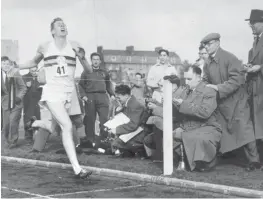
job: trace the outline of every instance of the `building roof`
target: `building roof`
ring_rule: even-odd
[[[152,51],[140,51],[134,50],[134,46],[127,46],[125,50],[120,50],[106,49],[104,50],[102,46],[101,46],[97,48],[97,52],[101,54],[102,54],[103,60],[105,64],[142,64],[146,65],[149,64],[151,65],[156,63],[157,62],[158,54],[157,52],[161,49],[163,48],[161,47],[157,47]],[[170,63],[172,64],[176,64],[181,62],[180,57],[174,52],[170,52]]]
[[[136,51],[136,50],[131,52],[124,50],[110,50],[106,49],[102,51],[103,53],[103,55],[108,55],[129,56],[134,56],[151,57],[157,57],[158,55],[158,53],[154,51]],[[179,57],[175,52],[170,52],[170,57],[176,57],[180,58]]]

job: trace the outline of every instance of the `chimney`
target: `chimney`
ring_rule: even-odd
[[[103,51],[103,46],[98,46],[97,49],[97,54],[98,52],[101,56],[101,68],[105,69],[105,65]]]
[[[156,51],[158,53],[160,49],[161,51],[162,47],[156,47],[155,49],[155,53]]]
[[[103,46],[98,46],[97,49],[97,53],[102,54],[103,54]]]
[[[129,54],[132,54],[134,51],[134,46],[128,46],[127,45],[126,50]]]

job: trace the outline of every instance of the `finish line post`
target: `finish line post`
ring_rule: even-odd
[[[163,83],[164,88],[163,97],[164,98],[163,105],[163,171],[164,169],[163,174],[166,175],[171,175],[173,172],[173,138],[172,131],[173,133],[172,108],[172,85],[169,80],[164,80],[164,85]]]

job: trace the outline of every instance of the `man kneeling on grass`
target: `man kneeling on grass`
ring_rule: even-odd
[[[177,146],[183,145],[185,156],[191,171],[196,170],[201,172],[210,170],[217,164],[217,152],[222,130],[214,115],[217,107],[217,92],[206,86],[201,80],[201,69],[193,65],[184,76],[188,85],[192,91],[189,92],[185,99],[179,98],[173,98],[173,104],[179,112],[178,116],[182,119],[173,132],[174,146],[176,153],[181,154],[180,147]],[[152,109],[162,109],[162,107],[157,107],[157,106]],[[163,113],[159,110],[154,110],[152,111]],[[145,142],[151,140],[146,137]],[[145,143],[149,146],[150,143]]]
[[[138,130],[143,120],[144,114],[145,109],[143,105],[137,101],[135,97],[131,93],[131,89],[126,85],[120,85],[115,88],[116,99],[121,103],[121,107],[117,109],[118,113],[122,113],[129,118],[129,122],[118,126],[109,130],[109,133],[114,134],[115,137],[111,144],[112,151],[115,155],[123,157],[126,156],[133,156],[136,154],[141,155],[144,151],[143,143],[144,135],[144,130]],[[133,132],[138,132],[136,133]]]

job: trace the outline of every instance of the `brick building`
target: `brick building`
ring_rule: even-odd
[[[19,58],[18,52],[19,48],[18,45],[18,41],[16,40],[8,40],[2,39],[1,42],[1,56],[7,56],[13,61],[18,62]]]
[[[133,46],[127,46],[125,50],[115,50],[105,49],[104,50],[102,46],[97,47],[97,52],[101,54],[102,56],[103,65],[107,71],[115,70],[122,74],[127,74],[129,78],[133,78],[135,74],[135,73],[139,72],[143,74],[145,76],[147,76],[149,69],[152,65],[156,64],[158,56],[158,51],[162,48],[160,47],[156,47],[154,51],[136,51]],[[174,65],[181,62],[180,57],[174,52],[170,52],[170,62],[173,66]]]

